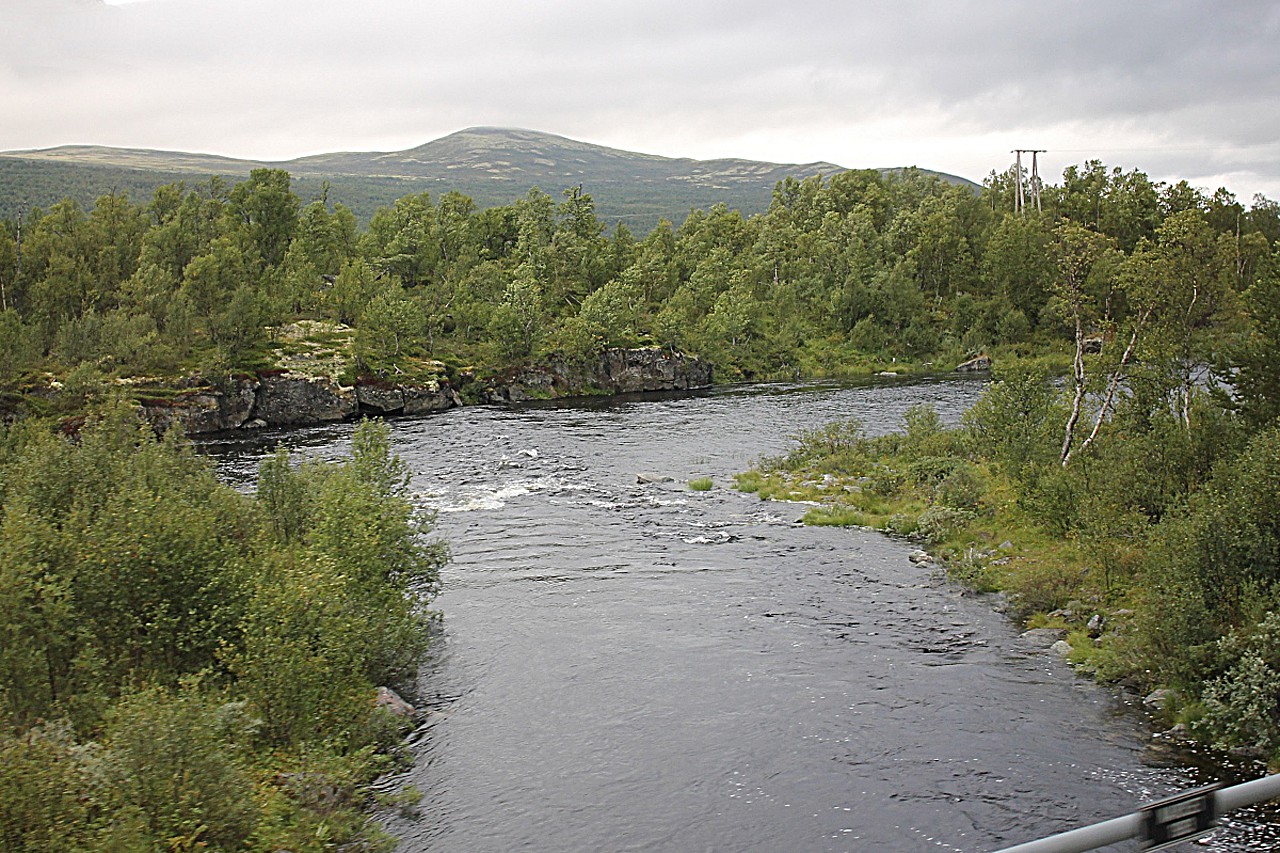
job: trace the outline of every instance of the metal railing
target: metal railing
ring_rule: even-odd
[[[1059,834],[1001,849],[994,853],[1081,853],[1130,839],[1139,839],[1148,843],[1148,849],[1189,840],[1203,834],[1203,827],[1192,826],[1190,807],[1204,805],[1212,818],[1240,807],[1280,797],[1280,773],[1227,788],[1204,789],[1145,807],[1138,812]],[[1153,835],[1151,827],[1162,820],[1161,809],[1169,811],[1167,829],[1181,820],[1187,833],[1173,837]]]

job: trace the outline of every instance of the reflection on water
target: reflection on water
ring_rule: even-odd
[[[907,561],[912,545],[870,532],[800,527],[801,507],[765,502],[727,487],[755,458],[784,450],[788,434],[837,418],[859,417],[873,433],[898,428],[908,406],[926,401],[953,424],[982,389],[978,379],[750,386],[695,396],[542,404],[513,409],[475,407],[393,424],[395,449],[414,471],[412,489],[454,551],[437,607],[444,615],[442,635],[420,679],[420,702],[431,710],[414,740],[415,767],[387,785],[412,784],[424,793],[419,818],[386,817],[403,851],[988,850],[1122,814],[1205,777],[1179,756],[1157,755],[1139,718],[1104,690],[1073,677],[1064,664],[1028,643],[984,600]],[[343,425],[255,436],[251,442],[214,447],[225,476],[248,488],[257,459],[277,442],[326,458],[344,454],[351,427]],[[1269,850],[1279,838],[1267,816],[1245,817],[1214,837],[1209,850]],[[697,493],[684,486],[693,477],[712,477],[715,489]],[[641,472],[672,478],[668,483],[637,483]]]

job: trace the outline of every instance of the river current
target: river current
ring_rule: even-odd
[[[872,434],[897,429],[908,406],[925,401],[953,424],[982,390],[981,380],[948,378],[920,382],[804,383],[727,388],[701,395],[577,401],[510,408],[466,407],[424,419],[393,421],[394,450],[411,466],[415,499],[438,514],[436,531],[453,549],[440,598],[441,634],[420,677],[418,703],[429,711],[413,739],[414,767],[384,786],[413,785],[424,794],[416,815],[388,814],[383,820],[403,853],[501,853],[515,851],[986,851],[1134,811],[1142,803],[1210,779],[1158,745],[1129,701],[1083,680],[979,597],[906,559],[914,544],[871,532],[799,526],[805,507],[733,492],[731,476],[762,455],[783,452],[789,435],[836,418],[858,416]],[[205,443],[225,478],[250,488],[257,462],[279,442],[304,455],[336,458],[347,453],[351,425],[258,434],[242,443]],[[1229,821],[1202,850],[1267,850],[1280,843],[1273,818],[1246,813]],[[710,476],[712,491],[691,491],[686,481]],[[641,472],[672,478],[666,483],[638,484]]]

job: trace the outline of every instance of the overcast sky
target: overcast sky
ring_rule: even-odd
[[[1042,148],[1041,173],[1056,183],[1064,166],[1091,159],[1212,190],[1224,185],[1248,202],[1256,192],[1280,200],[1280,3],[1248,0],[1026,0],[872,0],[642,0],[541,0],[0,0],[0,151],[80,143],[204,152],[276,161],[335,150],[393,152],[475,125],[523,127],[644,153],[702,158],[741,157],[788,163],[827,160],[850,168],[917,165],[979,180],[1012,162],[1012,148]]]

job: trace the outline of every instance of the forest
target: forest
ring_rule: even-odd
[[[132,413],[137,383],[188,384],[270,369],[280,328],[305,318],[348,344],[353,371],[383,376],[437,372],[456,382],[539,361],[583,362],[609,347],[648,345],[682,350],[711,360],[721,381],[946,370],[978,352],[995,358],[995,381],[959,429],[945,429],[930,411],[914,411],[902,436],[868,440],[853,421],[797,438],[796,450],[743,480],[744,488],[782,497],[816,470],[855,484],[812,521],[876,525],[932,542],[957,578],[1009,592],[1020,619],[1071,630],[1075,660],[1104,680],[1172,689],[1163,711],[1211,743],[1274,759],[1280,748],[1280,205],[1161,182],[1095,161],[1068,168],[1036,210],[1014,212],[1015,174],[991,174],[980,193],[916,172],[853,171],[778,184],[769,211],[749,218],[719,205],[640,235],[602,223],[582,186],[482,210],[463,194],[411,195],[377,211],[364,229],[344,206],[298,198],[287,172],[260,169],[241,183],[166,184],[144,203],[108,193],[86,211],[72,199],[4,221],[0,238],[0,636],[0,845],[9,850],[326,849],[334,843],[378,844],[359,814],[364,782],[393,759],[397,723],[372,708],[373,689],[409,680],[426,641],[426,611],[445,552],[410,504],[383,425],[361,424],[350,460],[328,466],[269,459],[253,498],[224,487],[178,435],[157,439]]]
[[[465,368],[482,373],[543,358],[584,359],[606,347],[648,344],[684,349],[713,361],[722,380],[865,373],[889,365],[945,365],[977,352],[1005,347],[1023,355],[1069,345],[1076,331],[1107,337],[1141,317],[1144,339],[1171,341],[1180,325],[1184,362],[1208,362],[1207,343],[1239,338],[1250,311],[1243,297],[1265,271],[1280,228],[1280,209],[1263,197],[1247,208],[1224,190],[1208,197],[1184,184],[1167,186],[1093,162],[1066,170],[1061,187],[1045,187],[1042,212],[1014,216],[1012,175],[992,175],[981,194],[920,173],[849,172],[778,184],[769,212],[748,218],[720,206],[692,213],[678,226],[664,222],[643,238],[599,221],[590,194],[569,188],[559,202],[535,188],[514,205],[481,209],[462,194],[412,195],[378,211],[362,232],[350,211],[321,197],[303,206],[285,172],[263,169],[233,187],[215,178],[194,187],[166,184],[143,206],[121,194],[103,195],[87,214],[71,199],[3,224],[0,240],[0,387],[18,394],[50,373],[77,389],[143,376],[215,375],[264,368],[273,330],[301,316],[351,327],[358,369],[378,372],[412,359],[436,361],[453,376]]]

